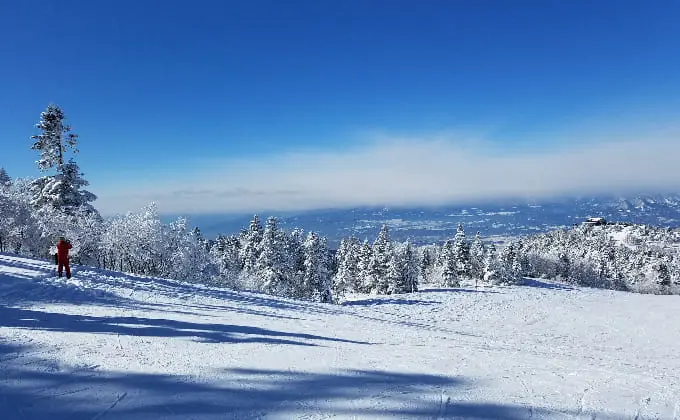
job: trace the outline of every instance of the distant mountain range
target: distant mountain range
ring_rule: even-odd
[[[455,235],[458,223],[462,223],[468,236],[473,236],[478,230],[484,237],[500,240],[579,224],[589,217],[603,217],[612,222],[627,222],[668,227],[680,227],[680,194],[650,194],[627,197],[605,196],[582,198],[567,198],[528,202],[511,202],[435,207],[330,209],[296,213],[260,214],[263,221],[270,215],[277,216],[282,227],[288,229],[299,227],[307,231],[314,230],[328,237],[331,246],[336,246],[339,240],[352,234],[362,239],[367,238],[372,242],[383,222],[390,226],[393,239],[402,241],[407,239],[417,244],[425,244],[439,242]],[[214,215],[190,215],[191,224],[198,226],[206,237],[214,237],[218,234],[236,233],[248,225],[252,215]]]

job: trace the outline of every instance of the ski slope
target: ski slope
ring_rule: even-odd
[[[84,419],[369,418],[466,419],[680,419],[680,296],[659,296],[569,287],[530,280],[527,285],[481,289],[431,289],[416,294],[358,298],[341,305],[324,305],[79,267],[70,281],[53,278],[54,266],[46,262],[0,254],[0,419]]]

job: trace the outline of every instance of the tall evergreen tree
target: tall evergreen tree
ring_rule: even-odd
[[[459,278],[465,278],[470,277],[470,245],[465,234],[462,223],[458,224],[457,232],[454,238],[453,249],[453,257],[455,261],[456,275]]]
[[[302,278],[304,271],[304,253],[303,246],[305,239],[305,235],[303,230],[299,228],[295,228],[287,235],[284,231],[280,231],[285,243],[284,250],[284,271],[286,278],[294,291],[294,295],[300,293]]]
[[[487,249],[484,262],[484,268],[483,279],[485,283],[490,284],[496,284],[501,282],[501,262],[497,253],[496,247],[492,242]]]
[[[443,246],[439,258],[439,263],[441,267],[442,285],[448,287],[456,287],[460,285],[458,274],[458,269],[455,251],[455,242],[452,240],[447,240]]]
[[[352,236],[350,238],[341,240],[340,246],[336,255],[337,263],[337,271],[333,279],[333,292],[336,299],[341,298],[346,291],[359,292],[361,288],[360,259],[361,245],[356,237]]]
[[[261,243],[264,229],[258,215],[254,215],[250,223],[248,230],[244,230],[240,236],[242,243],[240,247],[240,258],[244,276],[252,275],[261,251]]]
[[[415,250],[410,242],[406,242],[403,246],[402,249],[404,265],[403,269],[406,282],[406,291],[413,293],[418,291],[419,263]]]
[[[372,254],[372,249],[367,239],[366,238],[359,248],[358,257],[358,276],[357,283],[358,287],[354,291],[365,293],[367,293],[371,290],[370,269]]]
[[[35,125],[42,133],[30,137],[34,140],[32,149],[40,152],[41,156],[37,163],[40,170],[46,170],[63,165],[65,160],[64,156],[68,146],[75,152],[79,151],[76,148],[78,136],[71,132],[71,127],[64,123],[65,116],[61,108],[55,104],[50,104],[45,111],[42,112],[40,121]]]
[[[210,250],[210,254],[212,258],[217,264],[219,273],[215,281],[221,285],[230,286],[235,286],[238,276],[243,268],[239,256],[241,243],[236,235],[226,236],[219,235],[216,239]]]
[[[399,293],[409,293],[417,291],[418,263],[415,257],[410,242],[405,242],[394,249],[390,262],[387,276],[388,280],[388,294]]]
[[[96,196],[82,188],[89,184],[84,178],[78,166],[72,158],[66,163],[66,149],[71,148],[74,153],[78,151],[76,147],[78,136],[71,132],[71,127],[64,123],[65,116],[62,110],[57,105],[50,104],[45,111],[41,113],[41,118],[36,127],[40,130],[40,134],[31,137],[34,141],[32,149],[40,152],[40,159],[36,162],[40,171],[46,171],[55,167],[57,174],[52,176],[46,176],[36,179],[31,186],[33,197],[32,203],[36,209],[41,209],[47,206],[60,210],[69,215],[73,215],[78,211],[89,213],[97,212],[90,203],[96,200]]]
[[[327,303],[332,303],[333,299],[332,294],[332,285],[330,275],[328,268],[328,249],[325,238],[321,238],[316,232],[310,232],[307,237],[304,243],[304,270],[303,282],[306,297],[318,302]]]
[[[368,281],[371,292],[379,294],[384,294],[388,293],[389,285],[387,276],[393,252],[393,248],[387,225],[383,225],[372,247],[372,254],[368,269]]]
[[[79,209],[91,213],[97,212],[90,203],[97,199],[96,195],[81,188],[90,184],[84,179],[79,171],[78,165],[71,159],[69,162],[60,166],[58,174],[39,178],[32,183],[31,188],[33,195],[32,203],[35,208],[40,209],[46,206],[50,206],[62,211],[67,214],[72,215]]]
[[[485,249],[484,244],[481,238],[480,232],[477,232],[475,238],[470,246],[470,276],[476,280],[483,279],[484,269]]]
[[[420,249],[422,250],[420,259],[419,268],[419,275],[423,282],[428,282],[428,274],[431,268],[437,260],[432,257],[431,247],[425,247]]]
[[[257,289],[274,295],[287,296],[293,294],[292,286],[289,282],[286,272],[285,248],[286,244],[281,231],[278,226],[278,219],[274,217],[269,217],[265,226],[260,247],[261,251],[255,265],[256,281],[261,283]]]

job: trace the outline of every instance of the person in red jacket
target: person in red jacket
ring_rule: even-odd
[[[58,261],[58,276],[62,278],[62,272],[65,267],[65,269],[67,278],[70,279],[71,275],[69,261],[69,250],[73,247],[64,237],[60,237],[58,242],[56,246],[57,247]]]

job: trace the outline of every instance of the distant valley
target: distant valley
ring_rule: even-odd
[[[387,224],[391,229],[393,239],[400,241],[409,240],[417,244],[426,244],[439,242],[454,236],[458,223],[462,223],[468,235],[473,235],[478,231],[486,238],[501,241],[506,238],[531,234],[574,225],[582,222],[588,217],[603,217],[612,222],[627,222],[668,227],[680,227],[680,194],[650,194],[625,197],[605,196],[582,198],[569,198],[527,202],[511,202],[433,207],[328,209],[295,213],[282,213],[268,212],[260,214],[263,220],[270,216],[278,216],[282,227],[289,229],[298,227],[308,231],[316,231],[328,237],[331,246],[335,247],[341,238],[354,234],[360,239],[373,240],[382,224]],[[213,215],[190,215],[191,224],[199,227],[204,235],[209,238],[222,234],[236,233],[248,225],[252,215]]]

